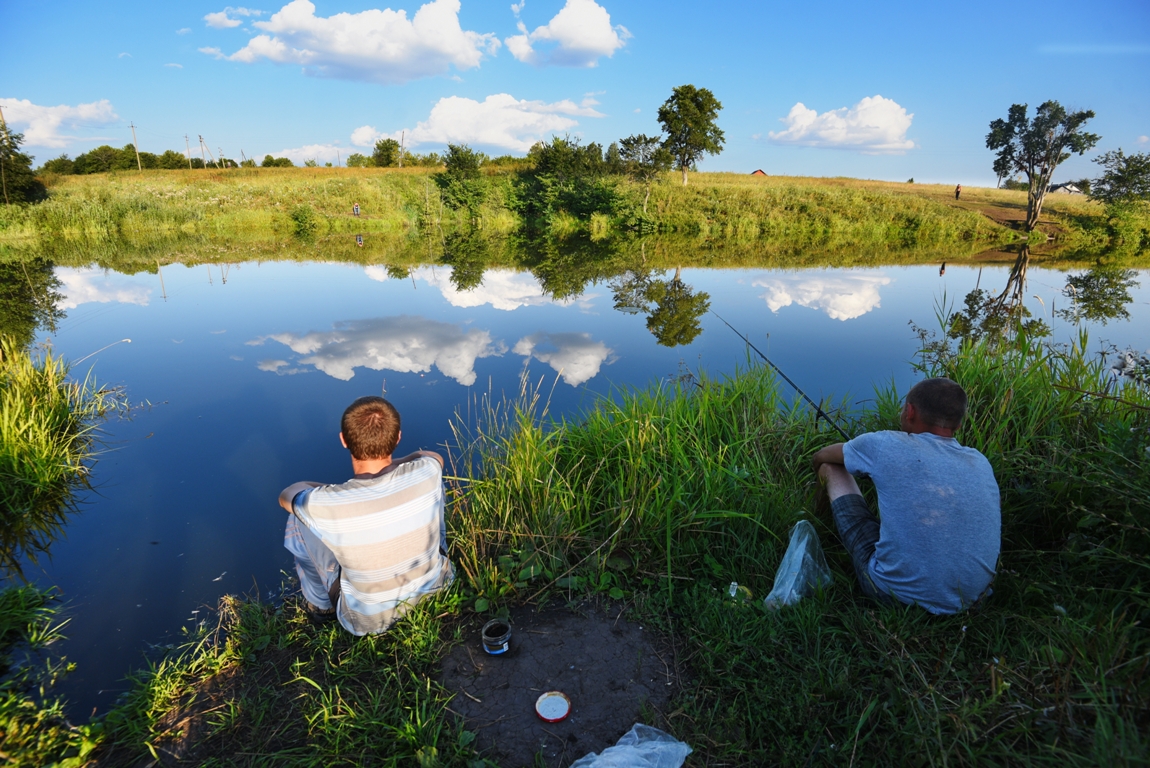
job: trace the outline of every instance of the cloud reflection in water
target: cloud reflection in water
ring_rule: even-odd
[[[879,287],[891,284],[891,278],[878,274],[843,274],[832,276],[810,276],[806,274],[786,275],[769,279],[761,278],[751,283],[756,287],[765,287],[768,291],[761,296],[773,313],[792,304],[823,311],[831,318],[843,321],[859,317],[880,306]]]
[[[72,309],[84,303],[120,303],[147,306],[150,300],[151,289],[138,284],[132,277],[118,274],[106,274],[100,269],[62,269],[57,271],[57,276],[61,283],[61,292],[64,298],[59,307],[65,310]]]
[[[519,340],[513,349],[513,353],[534,358],[551,366],[555,371],[560,372],[563,379],[568,385],[577,386],[596,376],[605,360],[609,365],[614,359],[608,360],[614,351],[600,341],[593,341],[589,333],[549,333],[540,332],[525,337]]]
[[[330,332],[312,332],[301,335],[286,333],[272,335],[247,343],[257,345],[269,339],[282,343],[301,356],[298,363],[312,366],[334,378],[346,381],[352,379],[357,367],[400,372],[429,372],[433,364],[443,374],[466,386],[473,385],[477,377],[474,368],[476,359],[504,354],[507,348],[502,342],[493,341],[488,331],[473,328],[465,332],[458,326],[415,316],[401,316],[339,322]],[[277,370],[280,366],[267,365],[264,369]]]

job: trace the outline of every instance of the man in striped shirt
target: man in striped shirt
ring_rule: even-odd
[[[279,502],[290,514],[285,531],[285,546],[294,556],[308,610],[318,618],[336,616],[344,628],[356,636],[384,632],[416,603],[451,583],[454,574],[446,551],[445,506],[441,456],[431,451],[420,451],[394,461],[391,456],[400,438],[400,416],[394,407],[381,397],[361,397],[348,407],[341,420],[340,442],[350,451],[354,476],[345,483],[329,485],[312,482],[298,482],[281,491]]]

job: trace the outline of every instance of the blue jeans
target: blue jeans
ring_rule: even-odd
[[[300,524],[294,514],[289,514],[285,530],[284,546],[294,555],[297,574],[299,578],[302,592],[306,600],[316,608],[324,611],[334,608],[329,598],[331,588],[340,575],[340,566],[333,553],[318,537],[305,526]]]
[[[875,548],[880,536],[880,523],[868,507],[863,497],[858,494],[847,494],[832,501],[832,515],[841,540],[851,557],[858,582],[864,594],[880,603],[887,604],[894,604],[894,599],[875,584],[869,573],[869,564],[874,554]]]

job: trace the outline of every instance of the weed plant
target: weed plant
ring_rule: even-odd
[[[38,554],[45,552],[58,535],[70,509],[73,492],[86,483],[97,421],[123,404],[118,392],[99,388],[89,376],[79,382],[68,380],[69,366],[49,351],[36,356],[0,337],[0,510],[0,569],[7,574],[20,573],[22,558],[34,560]]]

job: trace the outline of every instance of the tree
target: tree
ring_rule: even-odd
[[[397,165],[399,160],[400,146],[399,142],[390,138],[385,138],[376,142],[372,156],[375,167],[389,167]]]
[[[487,181],[483,176],[480,169],[486,158],[484,154],[473,150],[466,145],[449,144],[445,162],[445,170],[434,177],[446,204],[453,209],[466,209],[473,223],[478,219],[480,206],[486,201],[489,190]]]
[[[269,154],[261,161],[261,167],[269,168],[270,167],[294,167],[294,163],[289,158],[283,157],[276,158]]]
[[[373,164],[370,158],[360,153],[353,153],[346,158],[346,167],[369,167]]]
[[[671,153],[661,145],[661,137],[649,137],[642,133],[622,139],[619,154],[624,163],[627,174],[637,182],[645,186],[645,194],[642,211],[646,214],[652,185],[662,173],[669,169],[673,160]]]
[[[705,292],[695,292],[692,286],[685,284],[680,277],[681,269],[677,268],[673,280],[651,280],[644,295],[654,305],[646,324],[648,329],[656,338],[658,344],[669,347],[690,344],[702,331],[699,318],[709,310],[709,294]]]
[[[63,154],[60,156],[47,161],[36,171],[40,174],[53,173],[63,175],[71,175],[75,173],[75,164],[73,160],[69,158],[67,154]]]
[[[0,137],[0,203],[11,204],[36,201],[46,198],[46,188],[35,176],[32,170],[33,157],[19,151],[19,147],[23,142],[23,133],[8,133],[6,129]]]
[[[22,349],[33,341],[37,329],[41,328],[54,333],[58,322],[64,317],[64,312],[57,307],[63,298],[56,290],[62,285],[55,275],[54,264],[40,256],[0,263],[0,338],[6,338]]]
[[[1089,193],[1091,197],[1108,205],[1117,205],[1150,200],[1150,153],[1136,153],[1128,156],[1120,149],[1108,152],[1093,160],[1105,170],[1102,176],[1090,182]]]
[[[190,167],[186,156],[182,153],[171,150],[167,150],[158,157],[158,167],[167,170],[182,170]]]
[[[1106,323],[1113,319],[1127,320],[1130,316],[1127,306],[1133,301],[1129,289],[1139,287],[1135,271],[1111,265],[1098,264],[1085,273],[1068,276],[1062,294],[1072,302],[1070,308],[1055,310],[1055,314],[1065,320],[1076,323],[1086,321]]]
[[[1068,113],[1058,102],[1051,100],[1039,106],[1032,121],[1027,115],[1028,104],[1013,104],[1009,110],[1007,120],[997,119],[991,122],[986,141],[986,147],[999,153],[992,167],[999,177],[1008,177],[1017,172],[1026,174],[1029,184],[1025,228],[1028,233],[1036,228],[1044,201],[1055,168],[1070,157],[1072,153],[1081,155],[1096,145],[1100,139],[1099,135],[1083,132],[1081,127],[1096,114],[1090,110]]]
[[[691,85],[684,85],[673,89],[671,97],[659,108],[657,118],[667,136],[663,144],[673,157],[677,168],[682,171],[682,182],[685,187],[688,181],[688,169],[695,167],[704,154],[718,155],[721,151],[724,143],[724,133],[716,124],[717,115],[722,108],[721,104],[708,89],[698,89]]]

